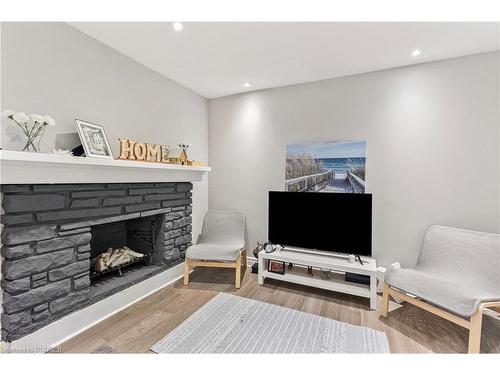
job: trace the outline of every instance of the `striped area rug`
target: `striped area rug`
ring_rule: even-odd
[[[319,316],[258,301],[223,293],[219,294],[202,307],[169,334],[153,346],[151,350],[157,353],[389,353],[390,351],[385,333],[374,330],[337,321]]]

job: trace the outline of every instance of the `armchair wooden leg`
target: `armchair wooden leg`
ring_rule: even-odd
[[[187,286],[189,285],[189,273],[190,269],[189,262],[188,258],[185,259],[184,270],[184,285]]]
[[[388,315],[389,301],[389,291],[390,287],[389,284],[385,283],[384,283],[382,300],[381,302],[380,311],[380,315],[384,317],[387,317]]]
[[[468,354],[476,354],[480,353],[481,333],[483,312],[483,308],[484,307],[480,306],[475,314],[471,316],[470,320],[469,331]]]
[[[241,284],[241,269],[242,255],[241,252],[237,259],[236,263],[235,282],[235,286],[238,290],[240,288]]]

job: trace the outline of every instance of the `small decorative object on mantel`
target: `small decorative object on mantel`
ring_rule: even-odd
[[[169,150],[168,159],[167,157],[167,162],[173,164],[188,165],[192,165],[192,161],[188,160],[187,151],[187,149],[191,146],[188,144],[179,144],[175,146],[172,146]]]
[[[67,150],[71,152],[72,156],[80,156],[84,155],[84,150],[78,133],[75,128],[75,132],[63,133],[57,133],[55,137],[55,145],[54,150]]]
[[[77,119],[75,119],[77,130],[87,157],[102,158],[108,158],[112,159],[113,157],[106,135],[102,126],[88,122]]]
[[[158,162],[172,164],[177,164],[189,166],[205,166],[202,162],[191,160],[188,159],[186,150],[191,145],[185,144],[179,144],[174,146],[170,146],[140,142],[128,139],[120,139],[120,152],[119,159],[126,160],[144,161],[151,162]]]
[[[73,156],[73,154],[71,150],[55,149],[53,151],[54,154],[65,156]]]
[[[47,115],[32,114],[28,115],[23,112],[17,112],[13,110],[4,110],[2,113],[2,117],[13,121],[18,126],[22,133],[26,138],[25,144],[22,151],[35,152],[40,152],[40,142],[47,126],[55,126],[55,120],[51,117]]]

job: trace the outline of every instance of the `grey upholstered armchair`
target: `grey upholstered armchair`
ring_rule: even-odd
[[[423,241],[416,266],[412,269],[389,269],[385,276],[384,292],[381,310],[381,315],[387,318],[389,295],[393,296],[406,301],[469,329],[469,353],[480,353],[481,328],[483,309],[495,306],[500,306],[500,235],[485,233],[435,225],[428,228]]]
[[[242,275],[246,268],[245,227],[245,218],[243,212],[225,211],[208,211],[205,216],[201,233],[196,244],[187,249],[184,270],[184,285],[189,285],[189,274],[191,268],[200,267],[234,268],[236,272],[235,279],[235,284],[236,288],[240,288]]]

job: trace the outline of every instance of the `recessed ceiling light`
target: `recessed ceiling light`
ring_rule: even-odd
[[[250,82],[246,82],[246,84],[245,82],[243,86],[246,88],[251,87],[252,86]]]
[[[420,49],[416,49],[411,52],[411,56],[415,57],[419,56],[422,52]]]
[[[174,30],[179,31],[181,31],[183,28],[183,24],[180,22],[174,22],[173,25]]]

